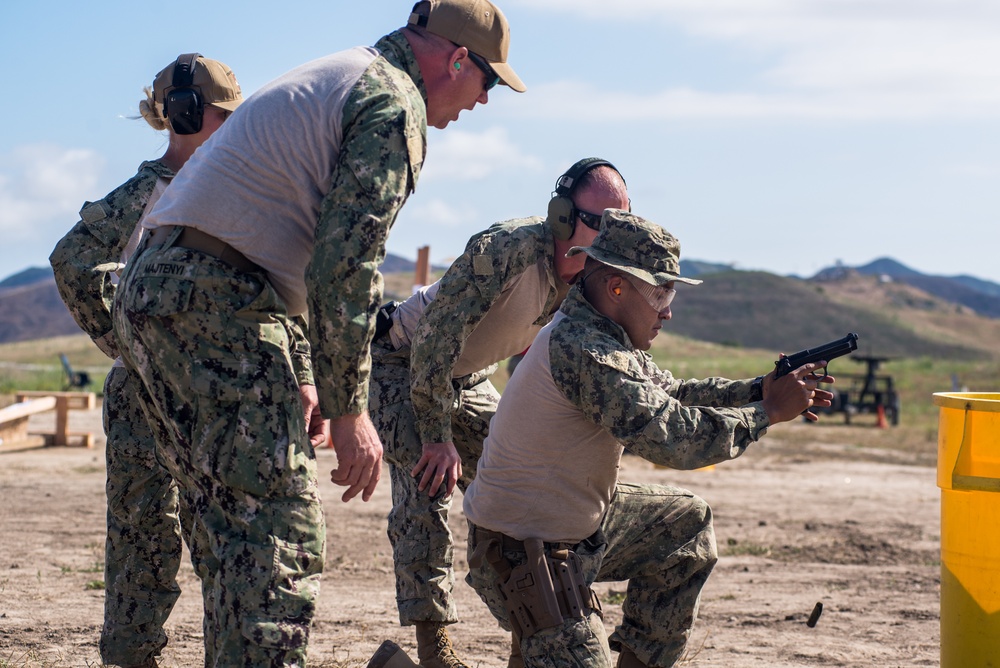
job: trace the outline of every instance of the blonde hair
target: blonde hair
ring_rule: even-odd
[[[154,129],[160,131],[168,129],[168,122],[162,112],[160,105],[156,102],[153,94],[153,90],[149,85],[143,88],[147,98],[139,102],[139,111],[143,119]]]

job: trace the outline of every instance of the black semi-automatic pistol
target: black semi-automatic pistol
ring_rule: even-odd
[[[857,349],[858,334],[850,333],[844,337],[816,348],[803,350],[775,361],[776,370],[774,378],[778,378],[805,364],[821,361],[829,362],[836,358],[846,355]],[[824,365],[823,375],[827,375],[827,370]]]

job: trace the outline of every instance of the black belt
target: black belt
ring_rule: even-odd
[[[173,246],[199,251],[222,261],[240,271],[248,273],[263,271],[261,267],[249,259],[241,252],[227,243],[209,234],[195,228],[185,226],[175,240]],[[173,229],[173,225],[154,229],[150,234],[149,243],[158,243],[164,241]]]

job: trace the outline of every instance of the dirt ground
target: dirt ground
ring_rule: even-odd
[[[934,469],[905,455],[906,448],[861,456],[851,439],[860,427],[786,424],[738,459],[709,470],[682,472],[660,469],[630,456],[623,462],[621,478],[627,481],[668,482],[688,487],[713,506],[721,559],[703,593],[701,611],[683,666],[741,668],[764,666],[933,666],[939,662],[939,498]],[[97,645],[103,607],[104,483],[104,444],[99,409],[72,414],[71,429],[95,431],[96,448],[46,448],[0,453],[0,666],[100,666]],[[339,489],[321,479],[329,532],[328,561],[310,648],[311,666],[362,667],[383,639],[393,639],[415,655],[412,631],[397,626],[390,546],[385,534],[385,519],[391,500],[386,472],[372,501],[342,504]],[[472,590],[460,580],[456,590],[463,622],[451,628],[458,652],[473,666],[505,667],[509,642]],[[202,662],[201,605],[197,580],[186,560],[179,577],[183,592],[166,627],[170,637],[161,666],[197,666]],[[609,629],[619,620],[624,583],[599,586]],[[451,520],[456,535],[459,579],[465,574],[465,525],[459,497]],[[50,413],[32,418],[32,430],[51,431],[53,418]],[[333,450],[319,452],[321,472],[334,468]],[[805,622],[818,601],[825,607],[813,629]]]

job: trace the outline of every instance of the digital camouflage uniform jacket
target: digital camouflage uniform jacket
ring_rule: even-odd
[[[111,309],[116,287],[111,275],[121,269],[122,254],[143,214],[147,203],[159,179],[171,180],[176,174],[159,160],[142,162],[136,175],[97,202],[85,202],[80,212],[81,219],[56,245],[49,259],[60,296],[76,322],[108,357],[115,359],[119,354],[112,330]],[[289,334],[293,341],[292,358],[295,365],[296,376],[300,383],[313,383],[304,318],[289,323]]]
[[[340,120],[345,135],[316,229],[314,254],[305,272],[309,303],[308,344],[315,369],[315,383],[325,418],[362,413],[367,407],[371,361],[369,344],[374,333],[375,316],[381,304],[383,280],[378,268],[385,256],[385,243],[390,229],[409,194],[415,190],[426,151],[426,87],[417,61],[404,35],[398,30],[381,38],[374,46],[381,54],[357,84]]]
[[[475,479],[466,492],[464,504],[467,519],[479,526],[518,538],[536,537],[549,541],[579,542],[597,530],[614,496],[622,447],[654,463],[677,469],[692,469],[738,457],[767,430],[768,418],[760,402],[750,403],[752,381],[717,378],[681,380],[658,368],[648,354],[633,347],[621,325],[597,312],[574,286],[553,322],[539,334],[505,391],[491,424]]]
[[[540,216],[499,222],[471,238],[463,255],[455,260],[441,280],[437,294],[422,315],[411,344],[411,399],[418,431],[424,443],[453,441],[451,419],[456,393],[452,383],[453,373],[464,351],[467,339],[480,324],[507,288],[524,273],[543,265],[546,271],[549,288],[544,305],[526,337],[528,344],[540,328],[550,321],[561,295],[560,283],[554,268],[554,237]],[[520,352],[527,346],[515,346],[516,350],[501,351],[483,367]]]
[[[159,179],[172,179],[175,173],[158,160],[142,162],[136,175],[97,202],[86,202],[80,212],[81,220],[58,242],[49,258],[60,295],[76,322],[112,360],[119,355],[111,334],[112,327],[111,310],[115,288],[111,279],[112,273],[118,270],[123,251],[131,236]]]
[[[549,355],[553,381],[562,394],[590,420],[608,430],[615,439],[633,453],[654,463],[678,469],[692,469],[738,457],[753,442],[763,436],[770,422],[760,402],[750,404],[752,379],[736,380],[717,378],[679,380],[668,370],[658,368],[648,353],[634,349],[622,327],[595,310],[575,287],[559,309],[566,317],[554,325],[549,344]]]

